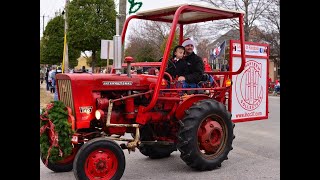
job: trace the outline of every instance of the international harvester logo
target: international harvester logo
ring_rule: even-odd
[[[261,83],[262,83],[262,64],[252,60],[246,62],[244,70],[242,74],[240,74],[236,77],[236,81],[235,86],[236,91],[235,93],[238,101],[241,107],[249,111],[251,111],[255,109],[260,106],[261,103],[263,98],[263,87]]]

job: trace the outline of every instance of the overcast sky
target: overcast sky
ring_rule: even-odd
[[[62,12],[64,8],[66,0],[40,0],[40,37],[42,36],[43,26],[45,29],[45,27],[47,23],[51,18],[55,17],[55,12],[61,11]],[[169,6],[177,4],[181,4],[185,2],[195,2],[195,0],[191,1],[192,0],[135,0],[135,2],[143,2],[142,7],[138,10],[141,11]],[[120,0],[115,0],[116,8],[117,12],[118,10],[118,1]],[[130,5],[127,1],[127,13]]]

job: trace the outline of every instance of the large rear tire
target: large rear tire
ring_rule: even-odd
[[[74,174],[77,180],[99,179],[118,180],[122,177],[125,169],[125,157],[123,151],[119,145],[115,141],[111,140],[102,137],[100,138],[96,138],[89,141],[82,146],[79,150],[75,158],[73,165]]]
[[[185,116],[181,122],[180,120],[180,128],[178,132],[178,142],[177,147],[181,154],[181,158],[186,164],[195,169],[203,171],[204,170],[211,170],[221,166],[222,162],[227,159],[227,155],[232,149],[232,142],[235,137],[233,133],[234,124],[231,120],[231,114],[228,112],[223,104],[217,101],[210,99],[206,99],[198,102],[187,110]]]

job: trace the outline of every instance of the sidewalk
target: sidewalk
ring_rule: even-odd
[[[46,84],[44,81],[43,84],[40,84],[40,108],[44,108],[46,105],[52,101],[53,101],[54,94],[49,91],[46,90]]]
[[[45,90],[48,95],[52,95],[53,98],[54,93],[49,92],[51,91],[46,91],[46,84],[44,81],[41,85],[40,83],[40,88],[44,90]]]
[[[280,97],[280,94],[278,94],[268,93],[269,97],[270,96]]]

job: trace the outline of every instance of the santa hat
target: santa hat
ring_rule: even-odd
[[[192,41],[192,40],[188,38],[189,39],[186,39],[183,41],[182,46],[184,46],[184,47],[191,44],[191,45],[195,46],[194,41]]]

